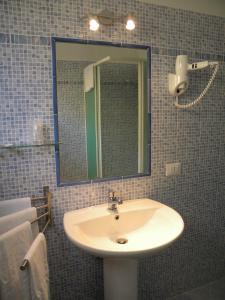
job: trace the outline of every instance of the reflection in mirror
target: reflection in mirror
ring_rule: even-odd
[[[123,176],[136,174],[138,169],[138,85],[138,69],[137,64],[107,63],[102,66],[100,75],[101,113],[101,134],[102,156],[102,177]]]
[[[149,174],[149,137],[148,90],[149,48],[144,46],[126,47],[87,43],[77,43],[60,39],[54,39],[53,52],[55,59],[53,63],[54,73],[54,100],[56,120],[55,125],[56,138],[59,142],[56,151],[58,185],[69,184],[107,178],[113,178],[145,175]]]

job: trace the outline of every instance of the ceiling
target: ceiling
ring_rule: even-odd
[[[140,1],[164,6],[183,9],[206,14],[220,16],[225,17],[225,0],[140,0]]]

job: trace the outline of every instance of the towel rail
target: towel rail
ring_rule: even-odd
[[[44,204],[46,205],[37,206],[36,209],[39,209],[48,208],[48,204]]]
[[[42,231],[42,233],[44,233],[47,227],[51,221],[50,218],[46,223]]]
[[[25,270],[29,263],[30,262],[26,259],[24,259],[24,260],[21,266],[20,267],[21,272],[22,271]]]
[[[46,199],[46,196],[42,196],[36,197],[33,195],[32,194],[31,201],[44,200]]]
[[[31,223],[32,224],[36,222],[45,216],[49,215],[49,212],[47,212],[43,214],[38,217],[29,223]],[[46,222],[46,224],[47,224],[47,223]]]
[[[43,196],[37,196],[32,195],[31,200],[32,201],[40,201],[44,200],[48,202],[47,203],[39,205],[40,206],[35,206],[37,210],[38,209],[46,209],[45,213],[44,213],[39,216],[34,220],[31,223],[31,224],[37,221],[46,216],[47,218],[46,223],[44,226],[44,228],[46,224],[50,224],[52,221],[51,209],[52,205],[52,194],[49,190],[49,186],[44,186],[43,189]],[[50,221],[50,222],[47,221],[51,220]]]
[[[39,196],[37,197],[33,196],[31,197],[31,201],[46,200],[47,200],[47,204],[45,204],[35,207],[38,209],[46,209],[47,211],[39,216],[30,223],[32,224],[36,222],[44,217],[47,217],[47,220],[41,232],[44,233],[49,224],[53,223],[52,222],[52,217],[51,210],[52,206],[51,202],[52,198],[52,194],[49,190],[49,188],[48,186],[44,186],[43,189],[43,196]],[[29,263],[30,262],[26,259],[24,259],[23,262],[20,267],[20,270],[25,270]]]

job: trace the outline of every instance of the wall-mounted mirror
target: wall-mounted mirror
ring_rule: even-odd
[[[128,45],[117,45],[103,42],[72,40],[57,38],[52,38],[53,50],[53,81],[56,151],[57,173],[58,185],[73,184],[105,179],[149,175],[150,155],[150,116],[149,112],[150,92],[149,82],[150,72],[150,48],[146,46]]]

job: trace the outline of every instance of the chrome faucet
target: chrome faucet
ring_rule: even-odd
[[[108,210],[112,211],[113,212],[118,213],[118,205],[121,205],[123,202],[123,200],[118,197],[115,196],[115,192],[113,191],[114,192],[109,192],[108,203]]]

